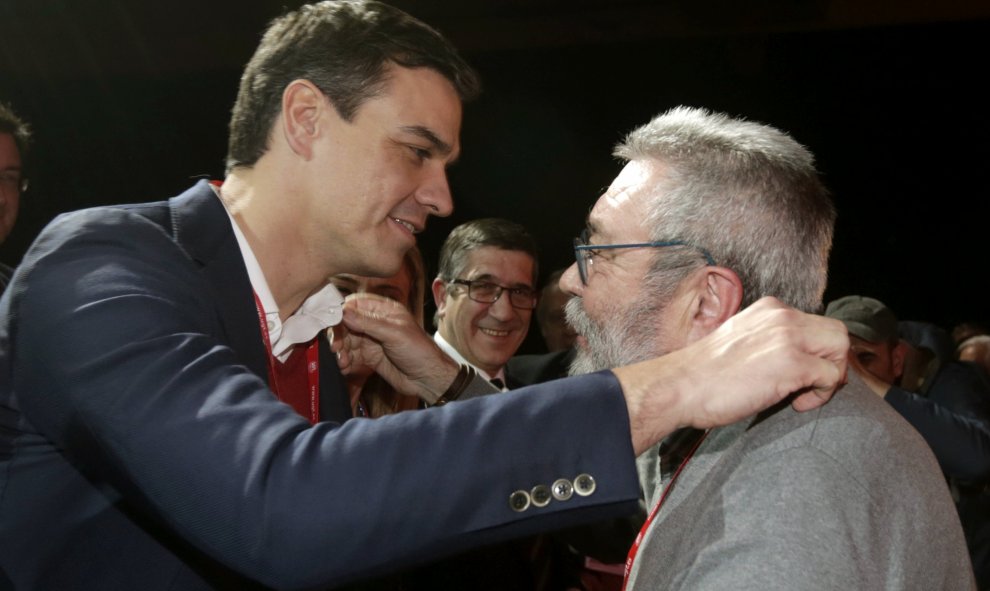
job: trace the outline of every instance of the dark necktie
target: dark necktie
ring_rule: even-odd
[[[505,385],[503,381],[499,378],[493,378],[489,381],[500,390],[504,390],[505,389]]]

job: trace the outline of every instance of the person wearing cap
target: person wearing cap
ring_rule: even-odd
[[[985,376],[973,365],[941,358],[934,349],[938,341],[937,328],[926,323],[899,322],[891,309],[877,299],[851,294],[833,301],[827,306],[825,315],[842,321],[848,329],[851,343],[850,362],[873,392],[882,397],[920,433],[932,449],[949,482],[964,530],[979,588],[990,588],[990,430],[990,387]]]
[[[851,359],[860,364],[865,373],[885,383],[887,388],[882,388],[874,379],[870,381],[871,389],[884,396],[891,385],[902,375],[906,348],[898,337],[897,318],[884,304],[872,298],[854,295],[843,297],[828,304],[825,315],[843,321],[850,334],[851,345],[850,354]]]

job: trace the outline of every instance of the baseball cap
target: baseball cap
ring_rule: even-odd
[[[850,334],[873,343],[886,342],[898,339],[898,323],[895,315],[884,303],[872,298],[856,295],[852,295],[837,299],[829,303],[825,312],[825,316],[842,321],[845,325]]]

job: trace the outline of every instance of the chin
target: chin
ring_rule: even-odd
[[[604,366],[590,354],[586,347],[582,346],[578,346],[575,356],[568,369],[568,375],[573,376],[591,373],[609,368],[608,366]]]

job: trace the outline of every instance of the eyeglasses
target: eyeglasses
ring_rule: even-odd
[[[574,241],[574,250],[577,267],[582,284],[587,285],[588,281],[588,268],[593,264],[593,257],[597,255],[600,250],[639,248],[656,248],[676,246],[686,246],[698,250],[704,257],[708,265],[715,265],[715,261],[709,252],[705,249],[690,243],[678,240],[657,241],[640,243],[614,244],[588,244],[589,233],[587,228]]]
[[[29,181],[26,177],[22,177],[20,172],[12,170],[6,170],[1,172],[0,173],[0,187],[7,191],[21,193],[25,193],[28,189],[29,185]]]
[[[491,304],[496,302],[504,292],[508,292],[511,306],[520,309],[532,310],[536,307],[538,296],[535,290],[525,287],[509,287],[486,281],[474,281],[462,279],[456,279],[449,282],[451,284],[463,285],[468,287],[468,296],[471,300],[481,303]]]

